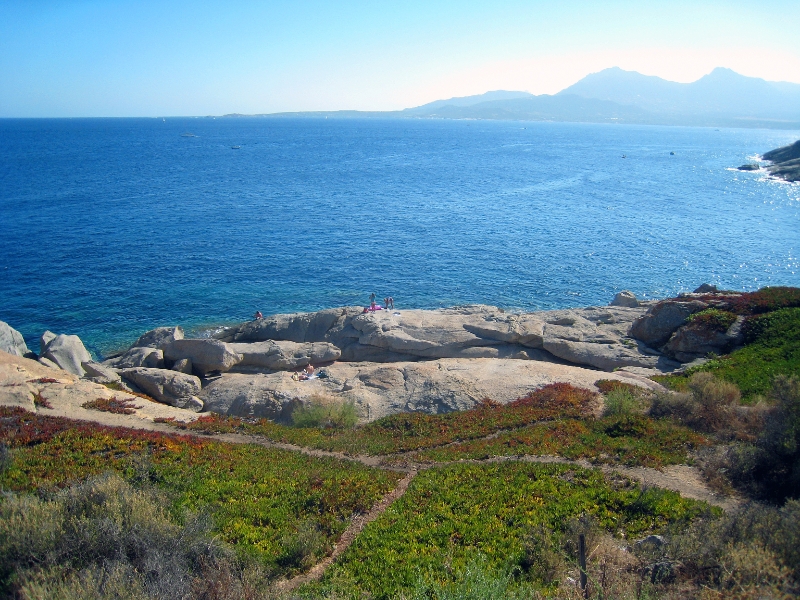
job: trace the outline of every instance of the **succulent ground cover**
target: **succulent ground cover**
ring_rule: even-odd
[[[655,467],[685,463],[693,450],[709,444],[708,439],[695,432],[666,420],[655,420],[643,415],[617,415],[600,419],[569,419],[540,423],[512,431],[502,433],[496,437],[440,447],[390,459],[390,463],[409,461],[426,462],[438,462],[468,459],[484,459],[497,456],[550,455],[573,459],[585,459],[597,464],[616,464]]]
[[[435,468],[421,472],[414,480],[407,494],[364,530],[357,540],[327,574],[323,582],[306,590],[309,596],[335,594],[339,597],[357,597],[364,592],[377,599],[392,598],[417,586],[420,575],[444,581],[461,571],[478,553],[486,558],[485,568],[514,572],[518,583],[543,588],[555,582],[544,581],[533,567],[531,549],[525,546],[532,534],[546,532],[534,554],[549,546],[582,517],[619,536],[639,536],[714,513],[703,503],[682,498],[678,494],[653,488],[645,490],[625,478],[607,479],[598,471],[565,465],[517,463],[464,464]]]
[[[394,487],[401,474],[334,459],[321,459],[259,446],[228,444],[190,437],[108,427],[28,413],[20,409],[0,408],[0,442],[10,447],[10,464],[0,475],[0,488],[17,492],[54,491],[73,482],[108,471],[117,472],[130,481],[144,481],[163,491],[170,500],[169,513],[177,522],[185,518],[186,511],[210,511],[215,535],[234,546],[241,555],[254,557],[273,573],[294,573],[309,566],[309,562],[325,554],[344,529],[350,516],[368,511],[374,503]]]
[[[698,320],[722,328],[738,315],[746,317],[743,326],[744,346],[722,357],[713,357],[705,364],[688,370],[684,375],[657,376],[653,379],[677,391],[686,391],[688,387],[688,377],[697,372],[709,372],[738,386],[746,402],[754,401],[768,392],[776,375],[800,376],[800,288],[774,287],[731,297],[710,296],[701,298],[715,303],[715,307],[695,314],[690,319]]]

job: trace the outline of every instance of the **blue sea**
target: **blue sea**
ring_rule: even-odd
[[[618,290],[629,289],[644,298],[665,297],[710,282],[728,289],[751,290],[767,285],[800,285],[800,187],[732,169],[754,155],[799,139],[799,131],[479,121],[300,118],[162,118],[156,119],[0,120],[0,318],[21,331],[34,351],[43,330],[79,335],[98,358],[132,342],[141,333],[156,326],[179,324],[194,333],[248,318],[258,309],[265,314],[368,303],[369,293],[394,297],[397,308],[433,308],[469,303],[491,303],[513,311],[607,304]]]

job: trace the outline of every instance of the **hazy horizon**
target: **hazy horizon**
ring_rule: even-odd
[[[0,1],[0,117],[117,117],[192,116],[338,110],[392,111],[418,106],[437,100],[481,94],[493,90],[526,91],[535,95],[556,93],[588,75],[613,66],[682,83],[693,82],[720,66],[767,81],[800,82],[800,4],[781,1],[765,9],[743,2],[671,2],[668,9],[651,3],[571,1],[554,6],[543,2],[510,1],[493,4],[443,2],[384,7],[351,1],[330,5],[322,2],[266,3],[239,0],[227,3],[175,1],[164,5],[151,0]]]

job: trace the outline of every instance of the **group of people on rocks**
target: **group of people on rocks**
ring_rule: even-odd
[[[363,312],[373,312],[377,310],[383,310],[394,309],[394,302],[393,297],[384,297],[383,302],[384,306],[382,307],[378,306],[376,302],[376,297],[375,293],[370,293],[370,307],[365,307]]]

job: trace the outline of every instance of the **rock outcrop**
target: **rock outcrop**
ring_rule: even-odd
[[[119,374],[114,370],[102,364],[91,362],[83,362],[82,366],[85,372],[85,378],[97,383],[103,384],[120,382],[121,379]]]
[[[664,345],[678,328],[686,323],[687,317],[708,307],[708,303],[695,299],[688,298],[684,299],[672,299],[659,302],[650,308],[645,315],[635,320],[629,329],[629,336],[644,343],[648,347],[656,349]]]
[[[231,350],[227,344],[213,339],[183,339],[173,341],[164,346],[163,351],[165,361],[171,364],[182,359],[187,359],[191,360],[193,371],[202,376],[208,373],[217,371],[222,372],[228,371],[243,360],[242,355]]]
[[[772,161],[773,164],[767,168],[768,172],[772,175],[790,182],[800,181],[800,140],[790,145],[772,150],[764,154],[762,159]]]
[[[742,326],[744,321],[744,317],[738,317],[731,326],[723,330],[701,323],[689,323],[677,329],[663,348],[664,353],[683,363],[690,362],[698,358],[702,358],[712,353],[719,355],[727,353],[742,343]]]
[[[628,290],[624,290],[616,294],[614,298],[610,304],[610,306],[620,306],[625,307],[634,308],[639,306],[639,302],[634,293]]]
[[[153,368],[164,368],[164,358],[163,351],[154,347],[140,347],[134,346],[120,356],[104,361],[103,364],[108,367],[119,369],[140,367]]]
[[[119,373],[123,378],[133,383],[140,389],[150,396],[169,405],[198,412],[203,411],[203,402],[196,397],[201,391],[201,383],[198,377],[170,370],[147,368],[141,368],[124,369]]]
[[[184,330],[179,326],[174,327],[160,327],[147,332],[138,338],[132,347],[144,347],[161,349],[172,341],[184,339]]]
[[[300,343],[284,341],[271,341],[244,343],[232,343],[227,346],[234,352],[242,355],[243,360],[234,367],[239,371],[249,367],[262,370],[289,370],[301,368],[309,364],[318,364],[330,362],[337,360],[341,357],[341,351],[331,343],[323,342]]]
[[[0,321],[0,350],[10,354],[23,357],[31,354],[25,342],[23,337],[20,333],[5,322]]]
[[[240,353],[246,351],[237,344],[261,342],[328,343],[340,351],[340,360],[351,362],[388,362],[448,358],[509,358],[556,362],[567,361],[608,370],[624,366],[659,367],[658,357],[646,351],[627,336],[627,331],[635,319],[644,315],[647,307],[638,302],[636,307],[615,306],[515,314],[490,306],[476,305],[436,310],[380,311],[368,314],[354,307],[309,313],[277,315],[228,329],[218,335],[218,339],[231,343],[231,348]]]
[[[86,349],[79,337],[75,335],[54,334],[47,330],[42,336],[40,341],[41,349],[41,356],[55,364],[60,368],[79,377],[84,376],[83,362],[92,362],[92,357]]]
[[[206,384],[199,396],[204,402],[206,410],[230,415],[286,420],[297,403],[315,397],[354,403],[363,419],[374,419],[399,412],[420,411],[430,413],[441,413],[470,408],[486,397],[504,403],[525,395],[531,390],[553,382],[566,381],[592,390],[597,379],[613,379],[658,389],[658,384],[624,371],[603,373],[590,369],[554,363],[508,359],[477,359],[449,358],[437,360],[389,363],[369,363],[337,362],[322,369],[323,377],[307,381],[295,381],[289,372],[251,374],[228,372]]]

